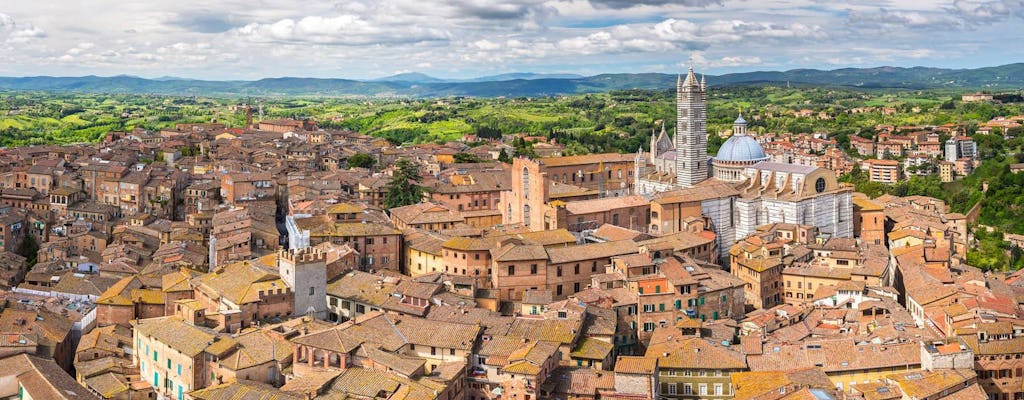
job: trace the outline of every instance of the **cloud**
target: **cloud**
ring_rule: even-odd
[[[31,24],[19,23],[11,16],[0,12],[0,37],[5,43],[14,44],[26,43],[35,39],[45,38],[47,35],[45,31]]]
[[[743,66],[762,65],[766,63],[758,56],[747,56],[743,55],[731,56],[727,56],[716,59],[710,59],[706,58],[703,52],[691,52],[689,62],[677,64],[680,68],[685,67],[691,64],[696,67],[703,68],[739,67]]]
[[[306,0],[297,8],[292,0],[147,0],[118,1],[116,6],[99,6],[72,0],[6,2],[0,18],[0,74],[104,75],[187,76],[215,79],[251,79],[269,76],[377,77],[381,71],[416,70],[439,76],[468,77],[518,71],[591,73],[654,71],[675,73],[691,53],[702,69],[737,69],[771,66],[781,69],[830,67],[834,65],[928,65],[954,67],[993,65],[1024,58],[1024,47],[1009,45],[1024,40],[1024,32],[1018,26],[1024,14],[1024,0],[873,0],[866,2],[803,0],[503,0]],[[231,68],[224,68],[225,60],[233,60]],[[114,0],[95,0],[107,5]]]
[[[589,0],[590,4],[597,8],[601,8],[622,9],[645,6],[653,6],[680,5],[688,7],[707,7],[713,5],[723,5],[723,0]]]
[[[304,17],[298,20],[282,19],[272,23],[252,23],[232,31],[241,38],[257,42],[279,42],[308,43],[334,45],[369,45],[415,43],[431,41],[448,41],[452,36],[448,31],[431,27],[403,26],[399,24],[387,24],[383,21],[371,21],[356,15],[344,14],[331,17],[313,16]]]
[[[177,14],[171,19],[167,23],[171,25],[178,26],[190,31],[202,33],[219,33],[228,31],[241,25],[230,15],[205,10],[203,11],[192,11]]]
[[[996,21],[1000,21],[1011,17],[1024,18],[1024,0],[954,0],[952,6],[947,8],[951,13],[961,18],[968,23],[976,23]]]

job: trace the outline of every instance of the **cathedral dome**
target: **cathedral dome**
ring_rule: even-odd
[[[748,161],[760,161],[768,158],[765,153],[762,147],[753,137],[745,135],[734,135],[727,140],[720,148],[715,159],[721,161],[735,161],[739,162]]]

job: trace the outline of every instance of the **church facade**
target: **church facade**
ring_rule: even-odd
[[[714,158],[707,154],[706,85],[704,78],[698,80],[691,67],[685,78],[677,79],[677,126],[675,138],[669,138],[663,126],[660,134],[651,139],[650,154],[638,149],[634,165],[634,193],[651,198],[651,221],[647,231],[653,234],[673,233],[683,229],[686,220],[696,217],[708,218],[715,233],[720,260],[725,259],[729,248],[737,241],[756,231],[757,226],[773,223],[789,223],[813,225],[826,237],[851,237],[853,233],[852,186],[839,183],[834,172],[820,168],[770,162],[761,145],[746,132],[746,123],[740,115],[734,123],[733,134],[722,146]]]

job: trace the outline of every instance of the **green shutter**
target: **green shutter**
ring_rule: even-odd
[[[643,288],[641,285],[639,288],[639,294],[643,294]]]
[[[675,300],[675,307],[677,310],[681,309],[681,300],[677,300],[679,299]]]
[[[714,311],[713,314],[713,319],[715,320],[719,319],[719,315],[718,311]]]
[[[664,303],[660,303],[659,306],[659,311],[665,311],[665,307]]]
[[[700,305],[704,305],[705,303],[705,299],[706,298],[702,297],[700,299]]]

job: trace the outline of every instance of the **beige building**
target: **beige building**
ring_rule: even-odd
[[[747,370],[744,354],[701,337],[683,335],[678,328],[664,328],[656,331],[644,357],[657,359],[659,370],[660,397],[670,399],[733,399],[734,391],[730,374]]]
[[[157,393],[170,398],[181,399],[187,393],[204,387],[210,384],[206,356],[207,347],[224,345],[217,341],[218,335],[210,329],[194,325],[194,321],[187,322],[179,316],[140,320],[134,323],[133,343],[134,361],[139,367],[142,379],[151,384]]]

